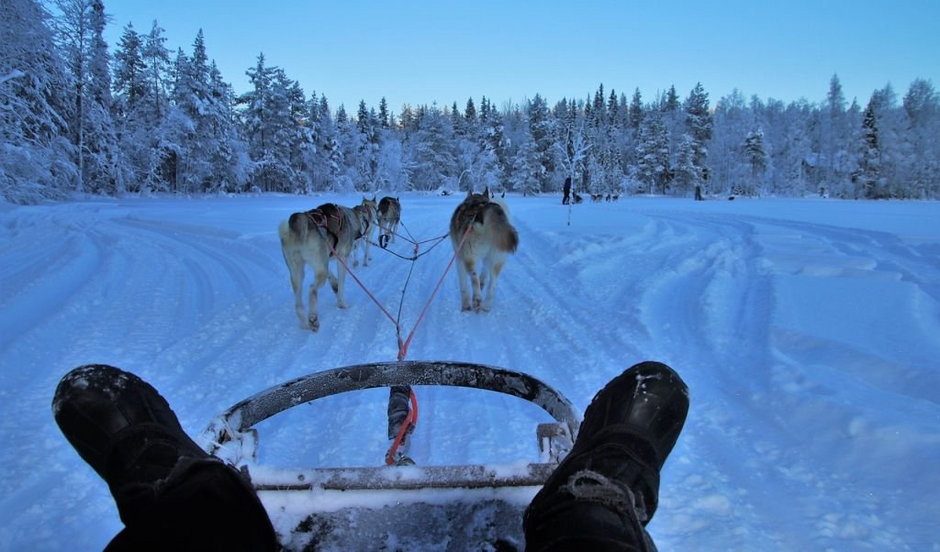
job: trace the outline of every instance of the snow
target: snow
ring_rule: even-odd
[[[521,246],[502,272],[492,313],[460,313],[456,277],[450,272],[410,345],[408,359],[473,361],[528,372],[563,392],[581,411],[604,383],[634,362],[653,358],[673,365],[691,387],[689,422],[663,472],[660,508],[649,529],[662,550],[940,550],[940,469],[940,202],[844,202],[819,199],[711,201],[639,197],[608,203],[561,206],[559,197],[525,198],[508,197]],[[327,286],[321,289],[319,334],[300,329],[275,229],[289,214],[330,200],[353,206],[361,197],[263,195],[250,197],[94,199],[36,206],[0,205],[0,463],[0,550],[85,550],[102,548],[121,526],[106,486],[75,454],[52,421],[51,398],[59,377],[84,363],[110,363],[140,374],[166,395],[188,432],[198,436],[212,418],[239,400],[281,382],[323,369],[396,358],[395,328],[354,282],[346,279],[348,309],[340,310]],[[539,459],[534,427],[548,416],[526,401],[474,389],[417,388],[421,414],[411,453],[419,464],[493,463]],[[261,422],[261,462],[278,467],[380,466],[386,449],[384,389],[331,396]],[[372,247],[373,264],[356,272],[389,311],[397,314],[410,265],[387,252]],[[453,252],[446,243],[418,260],[401,304],[404,332],[409,332]],[[442,235],[460,196],[404,195],[402,221],[417,239]],[[401,240],[392,245],[407,255],[409,247]]]

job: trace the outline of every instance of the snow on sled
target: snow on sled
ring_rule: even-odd
[[[310,374],[265,390],[232,406],[209,424],[202,437],[209,451],[248,473],[277,530],[282,544],[289,550],[489,550],[523,547],[522,516],[528,503],[572,445],[581,421],[568,399],[548,385],[527,374],[484,365],[458,362],[400,361],[349,366]],[[550,415],[555,422],[538,424],[536,432],[541,459],[536,463],[519,462],[496,465],[461,465],[439,466],[394,465],[380,467],[278,468],[256,464],[259,433],[254,427],[259,422],[295,406],[340,393],[382,387],[431,385],[473,388],[511,395],[534,403]]]

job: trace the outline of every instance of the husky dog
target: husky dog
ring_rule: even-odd
[[[374,195],[372,199],[363,198],[361,204],[354,207],[353,208],[359,220],[359,237],[355,242],[354,248],[362,248],[362,262],[363,266],[368,266],[369,256],[368,252],[376,222],[377,206]]]
[[[457,207],[452,216],[450,224],[450,235],[457,257],[457,271],[460,289],[462,310],[489,311],[492,307],[496,281],[505,263],[506,253],[514,253],[518,245],[518,233],[508,220],[508,207],[500,200],[489,200],[488,188],[480,194],[469,192],[464,201]],[[468,282],[472,289],[472,304],[468,289]],[[478,272],[478,266],[482,261],[482,272]],[[481,297],[481,290],[485,287],[485,297]]]
[[[279,233],[283,255],[290,272],[291,283],[295,298],[295,310],[302,326],[316,332],[319,328],[317,309],[317,291],[329,277],[339,308],[346,308],[344,297],[345,270],[342,263],[337,263],[337,277],[329,269],[329,258],[335,254],[345,262],[360,231],[360,219],[352,209],[330,203],[326,203],[310,211],[294,213],[279,226]],[[310,265],[314,272],[314,280],[309,291],[309,315],[305,315],[301,291],[303,283],[305,263]]]
[[[380,200],[378,207],[378,222],[382,236],[380,236],[380,245],[384,246],[393,241],[400,220],[401,210],[401,206],[398,198],[386,196]]]

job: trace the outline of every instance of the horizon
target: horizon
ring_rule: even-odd
[[[267,65],[279,67],[309,95],[325,95],[333,111],[342,106],[352,114],[361,101],[374,108],[384,96],[391,111],[398,114],[404,105],[464,106],[470,97],[477,105],[484,96],[497,108],[521,104],[539,93],[551,106],[563,99],[587,99],[603,84],[605,96],[613,90],[630,98],[637,88],[646,104],[673,86],[682,100],[699,81],[713,103],[737,90],[746,98],[819,104],[825,100],[833,74],[839,78],[847,105],[855,101],[864,106],[872,92],[890,84],[900,101],[915,78],[938,82],[940,41],[932,27],[940,17],[940,2],[906,1],[882,10],[869,9],[878,2],[827,2],[821,5],[802,0],[782,6],[758,6],[738,0],[711,7],[708,12],[685,12],[691,3],[651,6],[605,1],[567,11],[555,0],[532,6],[500,4],[490,1],[440,10],[440,5],[414,1],[405,6],[378,5],[362,0],[319,6],[293,0],[265,10],[251,4],[204,2],[198,4],[169,0],[158,4],[116,0],[104,3],[111,20],[104,35],[113,54],[128,23],[140,34],[148,34],[155,19],[163,29],[171,53],[181,48],[188,56],[199,29],[203,30],[208,55],[237,95],[249,90],[246,72],[263,52]],[[288,44],[279,39],[284,35],[297,37]],[[655,55],[636,54],[655,48]]]

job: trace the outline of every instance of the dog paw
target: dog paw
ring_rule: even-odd
[[[308,320],[308,325],[309,329],[313,332],[317,332],[318,331],[320,327],[320,323],[319,322],[318,317],[314,316]]]

